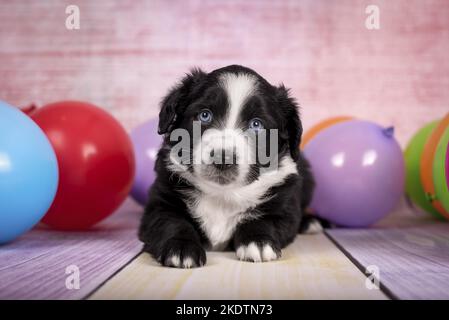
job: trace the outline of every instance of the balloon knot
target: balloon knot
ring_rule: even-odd
[[[21,111],[26,114],[29,115],[37,109],[37,108],[36,104],[33,103],[28,106],[23,108],[21,108]]]
[[[430,202],[433,202],[437,200],[437,196],[435,194],[427,193],[425,195],[426,199]]]
[[[394,127],[392,126],[384,129],[383,128],[383,132],[386,136],[391,138],[392,136],[393,138],[394,132]]]

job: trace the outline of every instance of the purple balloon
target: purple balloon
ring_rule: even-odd
[[[306,146],[304,152],[305,156],[310,162],[316,182],[316,187],[311,206],[318,215],[340,226],[349,227],[366,227],[381,219],[394,209],[404,192],[405,169],[403,156],[400,146],[393,136],[393,128],[383,128],[369,121],[352,120],[337,124],[320,132]]]
[[[151,119],[134,129],[130,134],[134,149],[136,161],[136,172],[133,186],[131,191],[131,195],[136,201],[142,205],[146,204],[148,200],[148,191],[155,179],[156,175],[154,168],[158,150],[162,141],[162,137],[158,135],[157,131],[158,129],[158,119]]]

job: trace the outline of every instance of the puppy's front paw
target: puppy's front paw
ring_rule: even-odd
[[[236,254],[240,261],[241,260],[255,262],[264,262],[269,261],[276,260],[281,257],[281,251],[278,247],[273,244],[269,242],[251,242],[247,245],[241,245],[237,247]]]
[[[192,241],[184,240],[180,240],[174,239],[169,241],[168,241],[159,260],[164,266],[180,268],[191,268],[203,266],[206,262],[206,253],[202,246]]]

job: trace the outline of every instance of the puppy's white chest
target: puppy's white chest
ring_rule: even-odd
[[[190,208],[191,212],[200,224],[202,229],[212,244],[212,250],[222,250],[226,247],[234,232],[237,226],[242,220],[254,217],[251,213],[246,211],[250,208],[232,201],[226,200],[222,197],[212,196],[207,196],[203,195],[196,200],[195,205]]]

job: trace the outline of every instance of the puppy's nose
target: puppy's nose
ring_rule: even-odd
[[[212,159],[212,165],[218,169],[221,170],[227,170],[237,166],[237,158],[236,154],[234,150],[228,150],[221,149],[217,150],[212,150],[210,154],[210,155]]]

